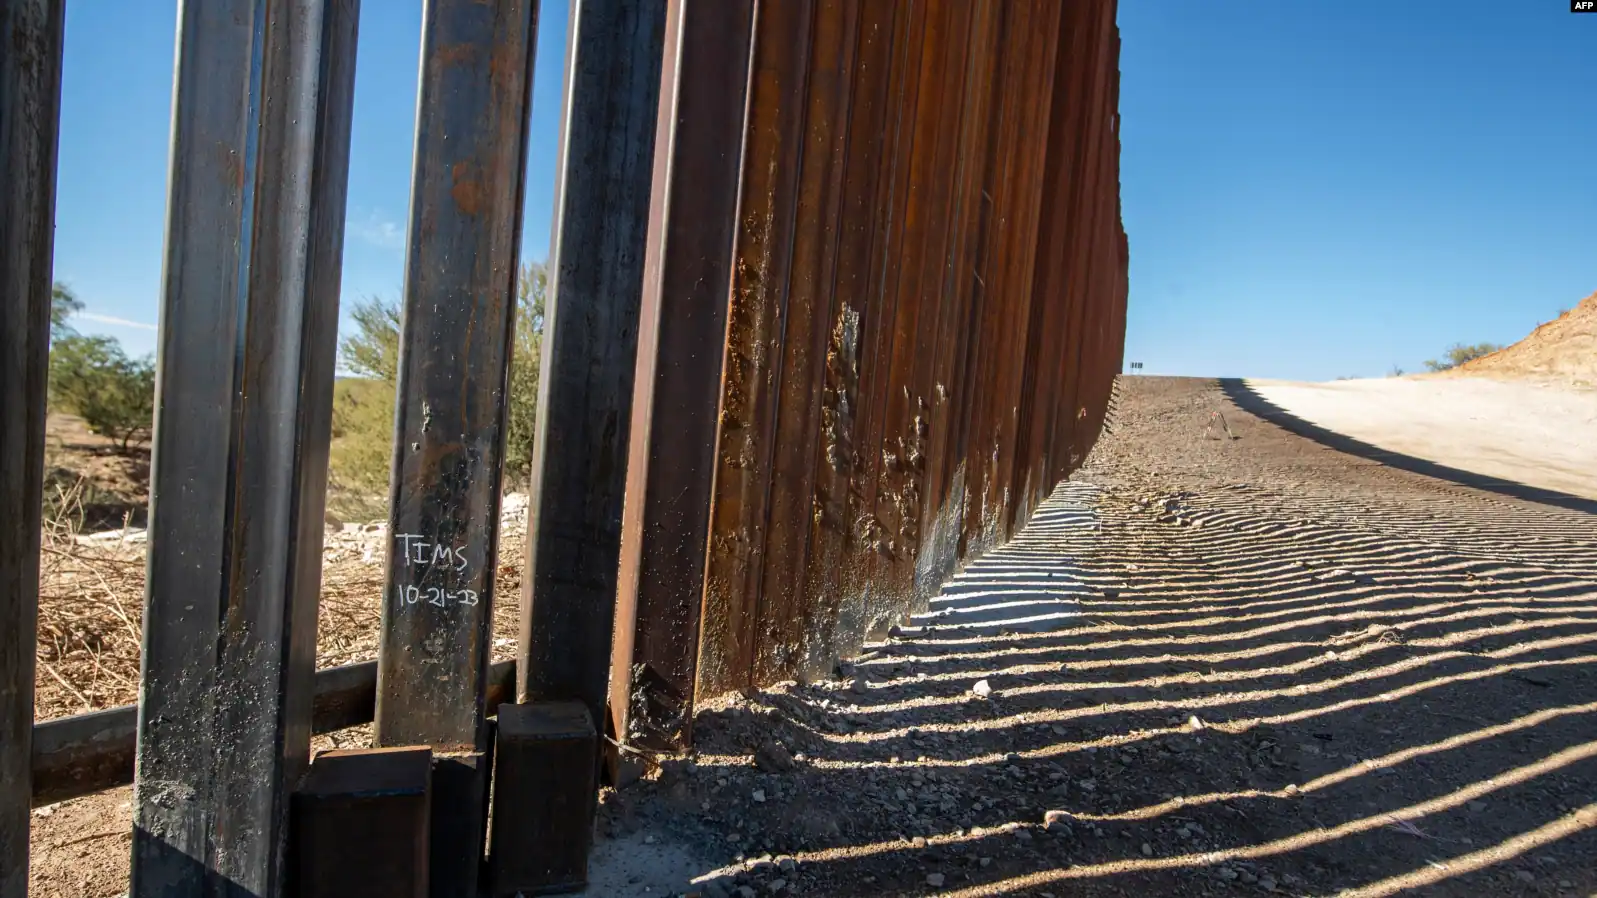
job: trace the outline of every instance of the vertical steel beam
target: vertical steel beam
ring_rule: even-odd
[[[330,423],[358,9],[357,0],[228,0],[181,6],[159,362],[131,889],[133,896],[282,895],[289,797],[308,760],[325,475]]]
[[[919,89],[904,109],[908,138],[897,150],[898,164],[909,184],[896,228],[899,234],[892,266],[896,273],[891,318],[883,318],[883,354],[873,376],[887,386],[879,413],[881,441],[878,454],[877,505],[884,559],[872,589],[903,611],[914,610],[916,554],[922,538],[922,501],[930,427],[929,412],[936,397],[929,371],[941,308],[939,287],[946,268],[942,249],[950,231],[949,216],[955,181],[946,174],[957,167],[960,113],[965,101],[964,56],[972,36],[974,7],[966,2],[924,2],[925,19],[917,65]]]
[[[421,63],[396,413],[387,581],[384,597],[375,734],[378,746],[430,745],[435,759],[431,847],[432,895],[475,896],[485,825],[489,738],[484,713],[501,489],[507,379],[514,317],[536,26],[536,0],[428,0],[424,6]]]
[[[573,0],[548,301],[533,458],[526,574],[523,578],[518,700],[582,701],[596,726],[603,726],[608,689],[639,324],[666,13],[665,3],[628,0]]]
[[[965,412],[967,359],[972,337],[971,319],[978,281],[974,274],[985,205],[983,191],[989,111],[995,99],[999,4],[987,2],[972,5],[967,37],[968,49],[962,76],[962,102],[957,121],[957,158],[949,173],[953,190],[950,231],[942,264],[945,272],[941,288],[929,424],[930,446],[927,452],[928,488],[921,499],[929,511],[917,560],[916,595],[930,597],[958,564],[965,496],[963,454],[969,422]]]
[[[814,10],[808,79],[801,127],[786,138],[803,148],[795,187],[797,210],[788,251],[787,300],[779,353],[781,377],[775,395],[774,442],[758,609],[755,631],[759,640],[753,672],[758,682],[772,682],[803,672],[822,674],[831,672],[831,628],[815,626],[825,613],[826,599],[807,594],[805,570],[809,562],[815,499],[816,460],[819,451],[827,349],[832,332],[832,301],[846,146],[860,14],[859,5],[851,0],[818,0]]]
[[[705,620],[717,625],[700,640],[699,678],[715,690],[752,685],[760,588],[776,422],[776,395],[782,375],[780,347],[786,322],[787,278],[803,142],[795,138],[802,127],[812,34],[814,0],[761,0],[756,6],[742,178],[725,349],[718,443],[720,455],[715,479],[704,610]]]
[[[669,3],[644,285],[636,368],[610,689],[611,725],[618,739],[663,751],[686,748],[690,738],[709,519],[722,358],[736,216],[753,7],[753,0],[673,0]]]
[[[896,538],[883,520],[884,447],[892,389],[891,366],[903,272],[900,264],[908,210],[917,189],[911,178],[916,135],[915,113],[922,91],[934,89],[922,84],[930,4],[916,0],[899,0],[895,18],[881,171],[871,212],[880,218],[869,242],[871,277],[862,293],[862,309],[858,399],[850,489],[853,505],[850,515],[852,556],[844,586],[845,600],[855,600],[855,607],[844,612],[866,621],[887,610],[896,617],[908,608],[902,598],[884,589],[898,560]]]
[[[4,511],[0,529],[0,898],[23,898],[27,893],[41,504],[53,243],[55,185],[62,57],[63,3],[59,0],[0,0],[0,201],[0,511]]]
[[[902,75],[902,66],[893,64],[904,48],[895,44],[907,19],[902,3],[886,2],[859,5],[849,82],[847,118],[839,125],[840,158],[836,161],[837,195],[831,242],[820,254],[818,277],[827,296],[816,312],[826,313],[824,363],[819,386],[821,397],[808,529],[809,546],[802,599],[811,616],[806,638],[814,644],[831,645],[846,634],[864,635],[870,615],[857,591],[863,580],[844,559],[858,547],[853,538],[857,510],[852,478],[859,462],[856,449],[861,383],[863,325],[875,303],[867,300],[882,266],[872,250],[881,251],[890,219],[885,213],[885,157],[892,147],[893,89]]]

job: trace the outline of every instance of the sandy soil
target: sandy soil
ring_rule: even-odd
[[[1557,896],[1597,894],[1597,541],[1597,517],[1395,469],[1303,438],[1242,410],[1215,381],[1138,378],[1124,384],[1115,431],[1015,542],[979,560],[951,582],[931,611],[820,683],[792,684],[704,704],[697,715],[698,755],[663,760],[647,779],[605,797],[590,894],[610,896],[1124,896],[1313,895]],[[34,895],[111,896],[125,888],[128,798],[125,790],[42,809],[35,818]]]
[[[150,469],[150,452],[148,444],[133,442],[127,452],[122,452],[114,441],[91,432],[82,420],[73,415],[51,414],[47,417],[45,502],[47,510],[57,508],[64,494],[74,494],[75,525],[87,532],[132,525],[143,526],[147,512]]]
[[[1441,379],[1386,378],[1314,383],[1247,381],[1253,391],[1294,417],[1381,448],[1476,473],[1597,500],[1597,390],[1523,381],[1502,381],[1479,376]]]

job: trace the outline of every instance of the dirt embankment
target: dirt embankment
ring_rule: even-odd
[[[1539,380],[1585,387],[1597,387],[1597,292],[1551,321],[1543,324],[1517,343],[1444,372],[1442,376],[1483,376],[1496,378]]]

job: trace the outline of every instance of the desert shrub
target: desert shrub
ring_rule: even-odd
[[[1502,345],[1484,342],[1472,345],[1457,343],[1452,346],[1445,352],[1442,360],[1428,360],[1424,362],[1428,370],[1435,372],[1450,369],[1503,349]]]
[[[67,323],[70,316],[83,309],[83,304],[69,287],[58,281],[53,284],[51,296],[51,322],[50,329],[52,343],[74,333],[73,329]]]
[[[374,297],[357,303],[351,312],[355,329],[340,342],[341,367],[357,376],[340,379],[336,385],[333,415],[333,438],[329,463],[329,508],[340,517],[380,517],[386,502],[392,458],[392,433],[398,366],[401,308],[398,302]],[[533,430],[535,425],[545,297],[546,277],[542,266],[524,265],[519,275],[506,427],[505,472],[507,489],[525,483],[530,467]]]
[[[397,378],[401,316],[401,308],[397,302],[386,301],[378,297],[371,297],[356,303],[350,313],[355,325],[354,332],[342,340],[339,348],[341,365],[346,369],[359,376],[394,384]]]
[[[69,333],[53,342],[50,352],[49,400],[52,407],[79,415],[91,431],[117,441],[122,452],[128,453],[133,442],[148,438],[152,427],[155,377],[154,363],[147,358],[129,359],[116,339],[102,336],[86,336]]]
[[[328,508],[334,515],[347,520],[374,520],[383,517],[389,491],[389,473],[393,448],[391,439],[395,395],[393,383],[375,379],[350,377],[338,379],[335,383],[328,479]]]
[[[512,361],[508,387],[509,400],[506,424],[505,471],[507,488],[525,485],[530,472],[537,409],[541,358],[541,339],[544,327],[547,278],[542,266],[524,266],[518,277],[518,292]]]

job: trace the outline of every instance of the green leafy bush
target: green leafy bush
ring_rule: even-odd
[[[355,329],[339,344],[342,367],[355,376],[340,378],[335,387],[332,443],[329,464],[329,507],[337,516],[354,519],[380,517],[386,507],[391,462],[401,317],[400,303],[373,297],[357,303],[351,311]],[[507,489],[525,484],[529,472],[536,412],[547,277],[541,266],[527,265],[519,272],[506,425],[505,472]]]
[[[544,328],[547,279],[545,270],[540,266],[523,266],[518,278],[518,292],[512,360],[508,387],[509,401],[506,420],[505,475],[507,489],[525,485],[530,474],[537,409],[541,360],[541,339]]]
[[[1483,342],[1478,344],[1470,345],[1456,343],[1445,352],[1443,360],[1428,360],[1424,362],[1428,370],[1434,372],[1447,370],[1501,350],[1503,346],[1496,344]]]
[[[340,342],[340,360],[344,368],[356,375],[393,384],[397,379],[401,309],[398,303],[385,301],[378,297],[370,297],[366,300],[357,302],[351,312],[355,325],[355,332]]]
[[[353,520],[369,520],[382,518],[387,503],[391,462],[395,392],[393,382],[366,378],[340,378],[335,383],[328,479],[328,508],[339,518]]]
[[[69,287],[58,281],[53,284],[51,298],[51,340],[56,341],[75,332],[67,323],[70,316],[83,309],[83,304]]]
[[[149,437],[153,419],[155,368],[150,359],[129,359],[116,339],[102,336],[88,336],[68,333],[53,341],[50,353],[49,398],[52,407],[79,415],[92,431],[117,441],[123,454],[129,453],[132,443]]]

